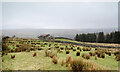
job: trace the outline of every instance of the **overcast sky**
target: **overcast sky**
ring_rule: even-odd
[[[59,3],[55,2],[30,2],[18,2],[20,3],[14,2],[6,2],[2,4],[2,9],[3,17],[2,15],[3,23],[3,29],[13,29],[30,28],[34,28],[39,29],[43,28],[54,29],[75,29],[92,28],[117,28],[118,26],[118,3],[116,2],[77,2],[63,2]]]

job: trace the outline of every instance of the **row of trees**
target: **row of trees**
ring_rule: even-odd
[[[80,34],[76,34],[75,40],[77,41],[88,42],[92,42],[105,43],[119,43],[120,45],[120,31],[114,31],[116,32],[112,32],[108,34],[104,34],[104,32],[94,33]]]

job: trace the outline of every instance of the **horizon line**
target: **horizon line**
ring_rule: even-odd
[[[8,30],[12,29],[10,30],[15,29],[120,29],[117,27],[115,28],[9,28],[5,29],[5,28],[0,29],[1,30]]]

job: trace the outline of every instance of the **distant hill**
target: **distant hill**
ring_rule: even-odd
[[[108,33],[113,31],[117,31],[119,29],[111,28],[109,29],[15,29],[3,30],[3,35],[11,36],[16,35],[16,37],[22,37],[26,38],[24,37],[31,38],[35,38],[40,35],[45,34],[50,34],[56,37],[64,37],[73,39],[78,32],[79,34],[82,33],[91,33],[96,32],[94,33],[103,31],[104,33]]]

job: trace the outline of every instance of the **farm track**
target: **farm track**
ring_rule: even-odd
[[[110,46],[106,46],[98,45],[86,44],[73,42],[65,41],[56,41],[58,40],[54,41],[55,42],[61,43],[65,43],[77,45],[82,46],[91,47],[96,48],[94,47],[106,48],[120,48],[118,45],[118,47]]]

